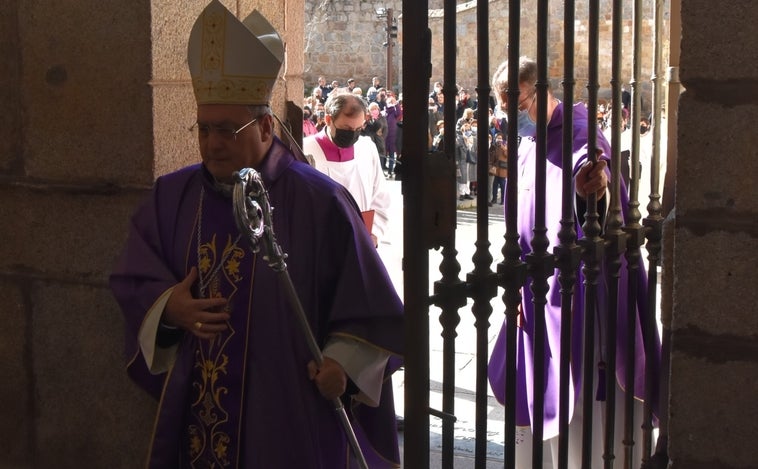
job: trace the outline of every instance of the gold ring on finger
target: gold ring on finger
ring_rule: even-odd
[[[202,329],[203,323],[196,321],[194,324],[195,328],[198,330]]]

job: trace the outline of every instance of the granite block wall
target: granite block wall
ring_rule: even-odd
[[[387,67],[385,20],[377,16],[375,11],[377,7],[392,8],[398,24],[398,37],[390,61],[395,79],[392,87],[402,91],[402,46],[404,41],[419,41],[422,37],[419,31],[405,31],[402,19],[402,2],[397,0],[382,2],[332,0],[306,0],[305,43],[305,87],[308,92],[316,85],[318,76],[325,76],[327,83],[337,79],[343,85],[349,77],[354,77],[364,92],[371,84],[371,77],[379,76],[384,84]],[[456,83],[472,91],[476,88],[477,46],[476,1],[456,2]],[[490,75],[507,56],[509,13],[509,2],[505,0],[489,0],[489,21],[484,30],[489,31],[490,51]],[[650,101],[654,43],[653,0],[642,0],[641,78],[638,84],[643,96],[643,110],[650,113]],[[577,0],[576,5],[575,41],[576,95],[579,100],[587,94],[588,34],[589,0]],[[563,2],[551,2],[549,13],[550,22],[549,35],[549,75],[557,95],[561,95],[560,83],[563,72],[564,17]],[[599,42],[604,45],[597,52],[600,66],[599,79],[601,97],[610,97],[611,61],[611,1],[600,2],[599,21]],[[444,14],[442,1],[429,1],[429,25],[432,35],[432,74],[429,86],[436,81],[443,81],[443,30]],[[521,50],[523,55],[536,56],[536,36],[537,0],[521,1]],[[632,2],[623,2],[623,38],[622,53],[627,53],[623,61],[621,81],[629,88],[632,77]],[[660,36],[665,50],[668,45],[668,10],[664,17],[664,30]]]
[[[195,106],[186,60],[186,46],[190,28],[207,0],[172,2],[141,0],[129,1],[35,2],[11,0],[0,3],[0,71],[2,79],[0,125],[0,252],[0,394],[0,468],[131,468],[143,466],[157,403],[129,380],[125,372],[123,318],[107,286],[108,276],[125,239],[129,218],[157,176],[200,160],[195,141],[187,129],[195,120]],[[241,17],[258,7],[286,37],[287,65],[275,95],[274,111],[288,121],[286,101],[302,95],[302,2],[280,1],[223,1]]]
[[[747,26],[747,18],[758,15],[758,5],[748,0],[730,2],[728,7],[703,0],[682,1],[681,14],[682,25],[680,75],[684,89],[678,110],[678,151],[676,193],[676,227],[674,231],[674,275],[669,449],[673,468],[745,468],[758,466],[758,453],[755,448],[758,414],[754,399],[758,376],[758,292],[755,277],[755,254],[758,250],[758,142],[753,126],[758,113],[758,53],[752,45],[758,42],[758,30]]]

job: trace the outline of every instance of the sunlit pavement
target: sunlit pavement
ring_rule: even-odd
[[[470,300],[468,307],[460,310],[461,321],[457,329],[456,350],[456,383],[455,414],[457,420],[454,426],[455,442],[454,447],[456,468],[473,468],[475,447],[475,429],[476,333]],[[401,265],[402,253],[402,198],[400,181],[387,180],[392,196],[389,233],[380,244],[379,251],[401,298],[403,290],[403,281]],[[476,235],[476,223],[475,202],[467,201],[459,205],[456,242],[461,269],[459,277],[463,279],[467,273],[473,270],[474,243]],[[488,468],[502,467],[504,442],[504,410],[488,390],[488,415],[487,444]],[[442,386],[442,328],[439,322],[432,320],[430,324],[430,407],[441,410]],[[491,246],[490,251],[493,258],[493,266],[503,260],[500,251],[504,233],[503,206],[495,203],[489,210],[491,242],[501,244]],[[430,417],[430,467],[440,467],[442,443],[442,421],[435,417]],[[488,342],[493,344],[502,323],[503,311],[498,311],[502,289],[493,301],[492,325],[488,333]],[[404,412],[403,400],[404,390],[403,370],[399,370],[393,377],[397,413],[402,416]],[[436,279],[442,257],[440,251],[431,250],[430,255],[430,292]],[[432,306],[429,317],[438,317],[440,310]]]
[[[457,373],[455,379],[456,393],[455,402],[454,449],[456,469],[474,469],[475,434],[476,332],[471,307],[474,303],[470,299],[468,305],[460,310],[461,320],[456,330],[457,334],[455,360]],[[388,271],[401,298],[403,293],[403,281],[401,265],[403,242],[403,219],[401,181],[387,180],[392,195],[391,218],[388,235],[380,243],[379,252],[386,264]],[[475,249],[476,231],[476,201],[463,201],[458,203],[456,235],[457,258],[461,269],[458,277],[463,280],[474,268],[472,258]],[[488,387],[487,454],[487,468],[503,468],[505,424],[503,407],[496,401]],[[442,328],[439,322],[434,320],[441,313],[437,307],[431,307],[430,313],[430,407],[441,411],[442,385]],[[505,227],[503,205],[495,204],[488,208],[490,251],[493,260],[491,269],[503,260],[502,252]],[[430,420],[430,468],[441,467],[442,433],[442,423],[440,419],[432,416]],[[490,327],[487,333],[490,350],[500,329],[504,315],[501,297],[503,290],[499,289],[498,294],[492,301],[493,312],[490,318]],[[429,254],[429,292],[433,292],[433,282],[439,278],[439,267],[442,259],[441,250],[431,250]],[[401,369],[393,377],[393,381],[397,414],[403,416],[404,376]],[[544,469],[553,468],[547,452],[544,459]],[[657,307],[659,329],[660,325],[660,311]],[[657,296],[660,300],[660,281]],[[402,442],[402,431],[399,436]]]

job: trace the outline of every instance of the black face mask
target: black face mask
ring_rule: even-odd
[[[335,130],[335,134],[332,138],[333,142],[339,147],[344,148],[348,148],[354,145],[357,141],[361,134],[360,130],[356,131],[336,128]]]
[[[646,125],[641,125],[640,128],[640,134],[645,134],[649,129],[650,128]]]
[[[309,113],[305,113],[303,114],[304,118],[305,119],[309,119],[311,118],[311,114]]]

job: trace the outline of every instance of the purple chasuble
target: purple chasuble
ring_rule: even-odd
[[[149,198],[134,215],[127,244],[111,278],[111,288],[125,315],[127,370],[131,378],[160,400],[148,462],[150,468],[205,467],[336,469],[355,467],[344,433],[330,402],[323,398],[307,375],[306,364],[312,359],[278,274],[239,241],[230,198],[215,190],[209,176],[200,164],[158,178]],[[269,192],[276,238],[287,255],[288,270],[317,340],[322,348],[331,334],[342,334],[392,352],[379,407],[373,408],[348,400],[345,404],[371,468],[400,467],[390,374],[400,365],[403,336],[402,305],[364,227],[360,212],[347,191],[313,168],[297,160],[277,138],[259,169]],[[178,357],[168,374],[151,375],[137,343],[137,334],[147,311],[163,292],[185,278],[192,266],[196,265],[206,286],[203,294],[228,298],[229,330],[212,341],[200,341],[192,334],[180,332]]]
[[[627,261],[622,254],[618,294],[618,306],[616,360],[616,378],[622,389],[628,389],[625,381],[627,349],[627,315],[637,315],[636,326],[635,378],[633,393],[640,399],[644,396],[645,358],[639,318],[647,317],[647,279],[643,261],[639,260],[636,308],[630,312],[628,301],[628,278]],[[548,279],[549,285],[545,310],[547,332],[545,350],[546,377],[544,417],[544,437],[547,439],[558,435],[560,359],[561,294],[558,279],[559,272],[556,268],[553,276]],[[529,427],[532,422],[534,369],[534,308],[530,277],[522,291],[522,326],[517,328],[516,363],[516,425]],[[558,236],[561,227],[563,106],[561,102],[555,109],[548,125],[546,184],[546,219],[547,236],[550,242],[549,252],[560,243]],[[535,177],[536,145],[533,137],[523,139],[519,147],[518,168],[518,226],[522,260],[530,253],[535,221]],[[569,417],[573,412],[574,404],[581,398],[583,321],[584,315],[584,278],[579,268],[574,286],[571,347],[571,381],[574,392],[574,400],[569,402]],[[493,393],[501,404],[505,402],[506,350],[506,324],[504,320],[490,358],[488,373]],[[583,103],[573,106],[573,174],[586,161],[588,128],[587,111]],[[598,307],[596,341],[604,341],[596,344],[595,363],[603,362],[608,306],[605,264],[602,266],[598,286]],[[610,162],[611,148],[599,129],[597,135],[597,147],[603,150],[602,158]],[[623,217],[628,217],[628,195],[622,179],[621,198]],[[655,336],[658,353],[651,364],[657,371],[660,361],[660,342],[656,329]],[[575,228],[578,239],[582,237],[581,223],[575,218]],[[602,391],[606,383],[600,381],[599,386]],[[657,401],[652,407],[657,410]]]

